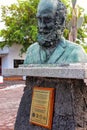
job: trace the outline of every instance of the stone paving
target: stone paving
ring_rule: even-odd
[[[20,81],[19,80],[18,85],[16,81],[12,82],[14,81],[6,81],[2,84],[0,84],[0,130],[14,130],[14,125],[17,113],[17,112],[21,98],[23,94],[23,90],[25,85],[25,82],[24,81]]]

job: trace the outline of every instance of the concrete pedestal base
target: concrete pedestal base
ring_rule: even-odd
[[[23,96],[21,100],[21,101],[18,112],[17,116],[14,130],[48,130],[45,128],[34,125],[31,125],[29,122],[30,115],[30,111],[32,95],[32,91],[34,86],[45,87],[51,87],[55,88],[55,95],[54,112],[53,117],[52,130],[87,130],[87,87],[82,79],[66,79],[54,78],[50,78],[30,77],[28,76],[26,80],[26,85]]]

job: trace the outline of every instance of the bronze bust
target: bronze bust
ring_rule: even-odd
[[[78,63],[83,63],[87,62],[87,55],[84,50],[81,46],[75,43],[73,43],[69,41],[64,39],[63,35],[64,27],[65,29],[66,13],[66,8],[63,3],[59,0],[40,0],[38,7],[36,17],[37,15],[38,23],[38,38],[37,42],[33,44],[28,48],[25,61],[24,60],[24,64],[64,64],[75,63],[80,62]]]

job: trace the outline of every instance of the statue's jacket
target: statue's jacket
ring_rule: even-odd
[[[45,50],[37,43],[37,42],[31,45],[28,49],[26,54],[26,58],[24,62],[24,64],[55,64],[53,63],[58,64],[64,64],[71,63],[75,63],[80,62],[78,63],[83,63],[87,62],[87,55],[84,50],[81,46],[77,44],[64,39],[63,37],[57,45],[55,49],[52,53],[52,55],[51,53],[48,59],[47,58]]]

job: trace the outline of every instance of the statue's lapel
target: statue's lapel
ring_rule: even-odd
[[[58,61],[62,56],[65,51],[66,46],[65,39],[61,39],[61,40],[57,47],[50,57],[47,63],[49,64],[52,63],[56,63],[56,61]]]
[[[46,53],[40,46],[39,57],[40,55],[40,60],[42,64],[46,62]]]

